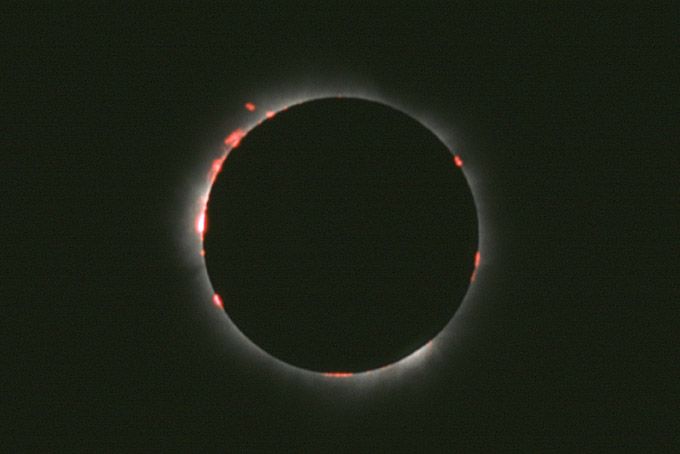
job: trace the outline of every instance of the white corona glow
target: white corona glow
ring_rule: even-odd
[[[205,213],[205,209],[200,212],[196,224],[196,229],[199,234],[199,235],[203,235],[205,231],[205,219],[206,215]]]
[[[438,335],[425,345],[398,361],[380,368],[355,373],[310,371],[287,363],[267,353],[245,336],[221,308],[222,302],[212,288],[206,269],[202,242],[207,223],[206,208],[212,186],[230,153],[252,129],[292,106],[319,99],[338,97],[356,98],[384,104],[404,113],[420,123],[434,134],[451,152],[453,161],[464,174],[470,188],[477,213],[479,251],[487,250],[488,239],[485,233],[486,215],[480,204],[480,196],[474,172],[474,160],[469,160],[466,152],[459,149],[450,125],[443,125],[431,114],[424,109],[406,105],[386,95],[378,95],[376,90],[347,87],[339,84],[334,87],[298,90],[269,97],[268,102],[261,100],[248,105],[257,106],[257,110],[243,107],[243,103],[232,107],[234,111],[247,110],[242,123],[226,125],[222,149],[207,152],[207,157],[199,168],[204,169],[187,192],[189,199],[185,206],[189,207],[183,225],[179,225],[181,260],[195,268],[199,276],[199,298],[215,307],[215,315],[225,321],[220,326],[221,335],[231,344],[235,344],[247,360],[267,369],[267,373],[288,378],[292,376],[302,380],[318,383],[331,383],[335,386],[356,386],[358,382],[366,385],[401,379],[405,375],[414,374],[447,360],[441,352],[451,347],[451,339],[458,336],[454,325],[464,309],[475,284],[471,285],[453,317]],[[475,266],[471,282],[478,281],[481,254],[478,250],[474,258]],[[463,157],[470,161],[463,168]],[[186,225],[194,225],[190,232],[186,229]]]

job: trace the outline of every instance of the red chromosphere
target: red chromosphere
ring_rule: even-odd
[[[242,139],[246,134],[246,132],[240,128],[236,128],[224,141],[224,144],[232,148],[237,148],[240,143]]]
[[[209,177],[211,184],[214,183],[215,180],[222,167],[225,158],[223,157],[213,160]]]
[[[477,251],[475,255],[474,264],[474,269],[470,279],[470,282],[474,282],[476,278],[477,270],[480,264],[481,260],[481,256],[479,251]]]
[[[202,242],[203,241],[207,226],[207,222],[206,207],[207,197],[201,197],[201,210],[196,220],[195,228]],[[237,148],[243,138],[247,132],[240,128],[237,128],[228,135],[224,140],[224,145],[229,149]],[[211,188],[214,183],[223,166],[226,156],[226,155],[213,160],[210,170],[208,174],[208,178]],[[205,250],[201,248],[200,255],[205,257]],[[254,108],[253,103],[247,103],[250,105]]]
[[[343,378],[350,377],[354,375],[353,373],[349,372],[327,372],[323,374],[328,377]]]

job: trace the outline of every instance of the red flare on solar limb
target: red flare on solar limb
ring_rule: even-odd
[[[213,296],[213,302],[217,307],[222,308],[224,307],[223,304],[222,298],[216,292]]]
[[[225,159],[226,158],[222,157],[214,160],[213,161],[209,175],[209,179],[212,185],[214,183],[218,175],[222,168],[223,163]]]
[[[276,115],[276,112],[272,111],[267,111],[265,115],[267,119],[271,119],[272,118]]]
[[[463,162],[461,158],[457,155],[454,155],[453,159],[455,164],[457,167],[461,167],[463,166]]]
[[[237,148],[241,140],[246,134],[246,132],[239,128],[237,128],[224,140],[224,144],[232,148]]]
[[[211,168],[213,172],[218,172],[221,170],[224,159],[225,158],[218,158],[213,161],[212,166]]]
[[[477,251],[475,255],[475,259],[474,264],[475,267],[470,279],[470,282],[474,282],[476,278],[477,270],[478,267],[481,261],[481,256],[479,251]]]
[[[244,106],[248,111],[252,112],[256,110],[256,105],[251,102],[246,102]]]
[[[353,376],[353,373],[349,372],[327,372],[323,375],[330,377],[334,377],[338,378],[343,377],[349,377]]]

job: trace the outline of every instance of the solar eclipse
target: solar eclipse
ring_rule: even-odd
[[[380,100],[355,96],[319,96],[269,111],[252,102],[244,102],[243,109],[260,117],[250,128],[240,127],[225,135],[223,155],[213,159],[207,173],[208,187],[193,221],[213,305],[225,310],[233,330],[239,333],[241,340],[275,362],[332,377],[358,377],[363,372],[382,371],[428,352],[462,303],[480,264],[478,219],[473,196],[463,171],[464,159],[418,119]]]

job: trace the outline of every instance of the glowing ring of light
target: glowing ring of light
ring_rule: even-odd
[[[193,204],[190,210],[191,229],[194,240],[189,248],[196,251],[193,256],[199,259],[211,302],[227,319],[233,331],[252,352],[266,358],[269,362],[310,377],[352,378],[352,381],[364,377],[378,377],[387,372],[402,369],[408,365],[414,366],[424,362],[436,347],[438,341],[447,330],[464,304],[477,277],[481,263],[483,236],[482,221],[479,204],[469,177],[468,168],[464,167],[465,161],[456,147],[442,138],[442,134],[438,134],[435,128],[428,124],[405,108],[396,103],[370,95],[355,93],[322,92],[304,96],[297,96],[293,102],[283,102],[277,107],[273,106],[263,110],[255,103],[248,101],[243,103],[243,107],[249,114],[259,116],[256,120],[246,125],[234,128],[224,139],[220,155],[210,157],[207,177],[198,194],[198,202]],[[239,146],[240,142],[250,131],[278,113],[286,110],[291,106],[302,104],[315,100],[334,97],[340,98],[345,97],[375,102],[388,106],[411,117],[436,136],[452,152],[452,164],[460,168],[468,183],[477,212],[478,234],[478,250],[473,258],[474,262],[474,269],[470,279],[471,283],[456,312],[437,335],[422,347],[397,361],[378,368],[359,372],[320,372],[304,369],[286,362],[268,353],[244,335],[228,316],[224,308],[225,301],[212,289],[204,259],[203,239],[209,223],[206,214],[207,203],[214,182],[230,152]],[[186,235],[185,228],[182,235]]]

